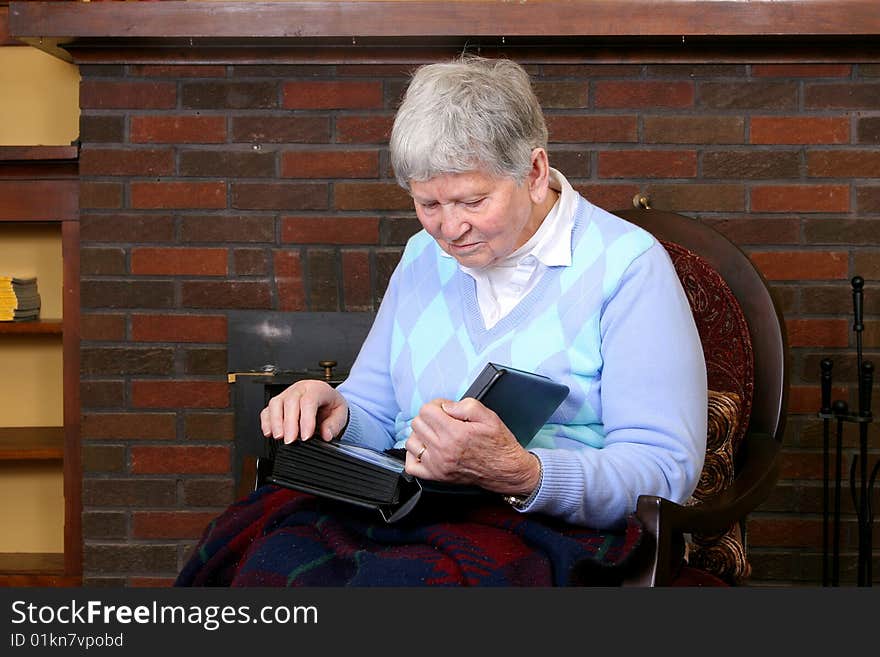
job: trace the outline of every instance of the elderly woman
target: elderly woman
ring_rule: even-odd
[[[421,67],[411,81],[392,130],[391,155],[398,182],[410,193],[423,230],[410,239],[390,281],[373,326],[345,382],[336,389],[319,380],[299,381],[269,401],[261,416],[262,433],[285,442],[334,439],[381,451],[405,448],[405,471],[423,481],[487,491],[480,495],[425,494],[404,520],[388,525],[366,509],[268,485],[233,505],[208,528],[178,578],[178,585],[547,585],[607,583],[611,570],[622,571],[637,542],[632,513],[639,495],[653,493],[683,503],[693,491],[702,468],[707,426],[706,372],[700,343],[687,300],[666,251],[649,233],[587,202],[548,161],[546,125],[526,72],[512,61],[469,58]],[[569,387],[569,395],[532,440],[523,448],[497,415],[473,398],[460,398],[487,362],[538,373]]]
[[[693,491],[701,471],[706,439],[706,372],[700,343],[687,300],[666,251],[651,235],[587,202],[548,161],[546,124],[526,72],[512,61],[468,58],[418,69],[395,118],[391,139],[392,161],[399,185],[410,192],[423,230],[411,238],[391,279],[374,324],[347,380],[337,390],[320,381],[299,381],[269,402],[261,417],[263,434],[287,442],[318,437],[328,441],[342,431],[342,440],[378,450],[406,447],[406,471],[422,479],[474,485],[503,495],[518,511],[547,513],[570,523],[603,528],[619,526],[642,493],[684,502]],[[474,399],[457,400],[487,361],[543,374],[570,387],[570,395],[526,449],[521,446],[495,414]]]

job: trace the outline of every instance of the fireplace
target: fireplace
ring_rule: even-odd
[[[321,379],[334,386],[344,381],[373,320],[373,313],[309,312],[292,313],[249,311],[234,311],[229,314],[228,381],[233,386],[234,436],[231,471],[237,498],[246,495],[260,482],[262,473],[257,471],[257,459],[269,456],[272,439],[265,439],[260,430],[259,414],[271,398],[295,382],[304,379]]]

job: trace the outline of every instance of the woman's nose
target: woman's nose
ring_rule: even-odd
[[[447,206],[442,206],[441,227],[441,233],[444,239],[450,242],[454,242],[466,234],[470,227],[460,216],[459,210],[455,204],[451,204]]]

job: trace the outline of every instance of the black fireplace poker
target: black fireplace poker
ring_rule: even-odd
[[[818,416],[823,420],[823,549],[822,580],[823,586],[839,586],[840,499],[842,456],[842,438],[844,422],[856,422],[859,428],[858,452],[853,455],[849,475],[849,486],[857,516],[858,552],[857,586],[872,586],[872,544],[873,512],[871,499],[880,466],[880,460],[868,474],[868,424],[872,422],[871,399],[873,386],[874,366],[872,362],[863,360],[862,342],[863,322],[863,277],[856,276],[851,279],[854,317],[853,330],[856,335],[858,386],[858,410],[850,413],[846,401],[838,400],[831,402],[833,360],[825,358],[820,363],[821,408]],[[834,474],[834,510],[830,510],[830,426],[832,420],[836,421],[835,467]],[[829,558],[829,533],[833,541],[832,553]],[[833,517],[833,529],[829,532],[829,523]]]

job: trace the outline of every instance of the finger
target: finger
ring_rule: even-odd
[[[261,411],[260,415],[260,419],[261,431],[264,437],[268,437],[272,436],[271,425],[269,419],[269,413],[268,406]]]
[[[413,419],[412,424],[414,430],[420,431],[429,435],[429,437],[434,437],[448,433],[452,426],[454,419],[444,411],[439,404],[428,403],[422,406],[418,415]]]
[[[292,394],[284,401],[283,408],[283,429],[282,434],[285,444],[293,443],[299,436],[300,395],[296,394]]]
[[[326,441],[330,441],[342,434],[347,419],[348,409],[344,407],[340,407],[333,410],[321,423],[321,437]]]
[[[441,409],[445,414],[460,421],[473,422],[471,421],[491,422],[495,413],[477,400],[472,398],[466,398],[457,402],[449,401],[445,401],[440,404]]]
[[[412,431],[418,438],[417,447],[424,443],[430,445],[432,444],[437,445],[441,443],[440,434],[435,430],[435,426],[443,426],[439,423],[429,423],[421,412],[411,422]],[[408,438],[407,443],[410,443]]]
[[[271,398],[267,406],[267,412],[270,432],[274,439],[280,439],[284,437],[284,429],[283,422],[284,416],[283,405],[283,401],[279,396]]]
[[[315,431],[317,419],[318,405],[316,401],[310,396],[305,396],[300,398],[299,409],[299,435],[302,440],[307,440],[311,438]]]

